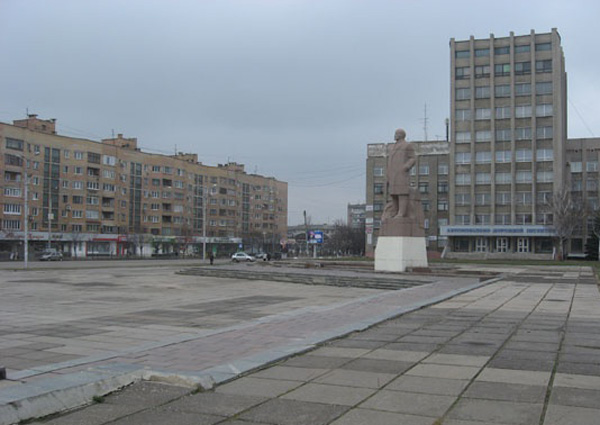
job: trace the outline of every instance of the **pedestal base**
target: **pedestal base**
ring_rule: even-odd
[[[375,253],[375,271],[404,272],[407,268],[424,267],[428,267],[427,255],[425,241],[425,237],[387,236],[378,237]]]

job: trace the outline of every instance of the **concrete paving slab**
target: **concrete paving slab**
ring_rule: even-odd
[[[255,375],[241,378],[218,387],[215,391],[218,393],[228,394],[249,395],[260,397],[265,397],[274,398],[282,395],[304,384],[299,381],[278,380],[270,379],[263,379],[254,377]]]
[[[396,391],[381,390],[368,400],[361,404],[360,408],[388,411],[419,416],[430,416],[436,418],[443,416],[444,414],[457,399],[455,396],[447,396],[417,393]]]
[[[488,367],[483,369],[480,375],[476,377],[476,381],[495,382],[512,384],[535,385],[545,386],[548,384],[551,374],[550,372],[513,370],[509,369],[497,369]]]
[[[377,389],[382,387],[396,377],[396,375],[387,373],[381,373],[358,371],[336,369],[314,380],[317,383],[352,387],[367,388],[373,388]]]
[[[320,403],[331,405],[354,406],[358,404],[375,393],[375,389],[360,388],[320,384],[316,383],[309,383],[299,388],[292,391],[280,397],[281,399],[285,399],[302,401]]]
[[[403,375],[399,377],[386,386],[386,390],[394,390],[406,392],[410,392],[439,395],[456,396],[462,393],[469,383],[469,380],[448,379],[427,377]]]
[[[579,407],[594,408],[600,408],[600,390],[596,390],[576,388],[555,387],[552,391],[551,395],[550,404]]]
[[[550,405],[546,413],[543,425],[597,425],[600,417],[600,409],[585,408],[568,406]]]
[[[211,392],[206,392],[182,397],[162,407],[167,411],[169,411],[173,414],[181,412],[192,413],[197,413],[227,417],[235,415],[265,402],[269,398],[235,394],[227,394]]]
[[[360,409],[354,409],[345,414],[340,418],[330,424],[333,425],[362,425],[366,424],[373,425],[386,425],[395,424],[418,425],[433,425],[432,417],[426,417],[402,414],[390,412],[372,410],[359,408]]]
[[[329,369],[309,368],[304,368],[281,366],[275,366],[253,374],[254,377],[281,380],[299,381],[304,382],[310,381],[329,372]]]
[[[383,348],[371,351],[361,357],[364,358],[369,359],[408,362],[415,363],[421,360],[429,355],[429,352],[408,351],[394,350],[390,350]]]
[[[600,390],[600,377],[594,376],[589,376],[576,374],[572,374],[556,373],[553,383],[554,387],[560,387],[575,388],[595,390]]]
[[[452,379],[471,379],[481,370],[479,367],[461,366],[449,365],[427,364],[422,363],[409,370],[406,375],[415,376],[419,376]]]
[[[489,361],[490,357],[486,356],[479,356],[457,355],[446,354],[438,353],[439,354],[434,354],[423,360],[423,363],[429,363],[451,365],[461,366],[465,366],[482,367]]]
[[[253,422],[263,422],[272,424],[291,425],[324,425],[329,423],[339,417],[349,409],[348,407],[305,402],[293,400],[274,399],[239,415],[239,419],[246,420]]]
[[[471,384],[463,396],[469,398],[509,401],[529,403],[544,403],[547,387],[536,385],[513,384],[496,382],[488,382],[478,381]]]
[[[413,362],[394,361],[365,358],[359,358],[343,364],[339,367],[340,369],[360,371],[395,374],[399,374],[407,370],[413,366]]]
[[[448,415],[449,418],[456,419],[504,424],[525,425],[535,425],[539,424],[543,408],[543,404],[518,403],[514,402],[482,400],[463,398],[451,410]]]

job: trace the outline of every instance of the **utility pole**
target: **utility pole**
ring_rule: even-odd
[[[51,250],[51,228],[53,216],[52,209],[52,196],[51,189],[52,181],[50,177],[49,180],[49,199],[48,220],[48,239],[47,248]]]
[[[306,210],[303,211],[304,219],[305,233],[306,245],[306,249],[307,257],[309,254],[309,234],[307,221],[307,217]]]

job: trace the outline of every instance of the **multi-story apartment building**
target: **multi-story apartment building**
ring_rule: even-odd
[[[234,251],[242,245],[247,249],[258,250],[263,240],[277,241],[276,247],[287,232],[287,183],[268,177],[245,173],[243,165],[235,163],[213,166],[202,165],[195,154],[158,155],[142,152],[137,146],[137,139],[119,136],[99,142],[57,135],[54,120],[42,120],[31,114],[27,119],[14,121],[12,125],[0,123],[0,160],[3,178],[0,202],[3,206],[0,217],[0,252],[22,252],[26,212],[24,202],[25,184],[28,190],[28,221],[29,239],[32,252],[50,244],[71,256],[108,255],[158,255],[170,253],[201,253],[206,245],[219,254]]]
[[[424,223],[428,250],[435,251],[442,250],[446,242],[445,237],[440,236],[440,227],[448,224],[449,198],[449,182],[448,178],[449,170],[449,142],[412,142],[415,149],[417,161],[410,174],[410,183],[419,193],[424,214]],[[381,215],[388,199],[386,184],[386,173],[388,152],[393,143],[368,144],[367,153],[366,218],[366,243],[365,252],[367,256],[373,256],[381,223]]]
[[[362,229],[365,224],[365,220],[366,204],[362,203],[363,204],[347,204],[347,225],[354,229]]]
[[[570,240],[569,252],[583,253],[585,242],[591,231],[591,219],[598,208],[599,188],[598,153],[600,149],[600,139],[567,139],[565,62],[558,31],[554,29],[549,33],[524,35],[485,39],[451,40],[451,99],[450,140],[445,151],[436,147],[434,155],[428,158],[423,149],[428,143],[414,143],[419,161],[412,171],[413,185],[421,194],[427,222],[429,250],[445,247],[446,257],[496,257],[509,256],[550,258],[554,252],[553,214],[547,202],[553,193],[566,190],[590,213],[587,223],[582,223]],[[382,211],[387,198],[385,187],[386,144],[368,144],[367,167],[367,254],[373,254]],[[438,168],[432,163],[424,169],[424,161],[436,161]],[[428,199],[434,192],[439,199]]]

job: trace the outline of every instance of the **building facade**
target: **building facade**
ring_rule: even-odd
[[[552,258],[554,251],[553,215],[549,203],[552,194],[563,190],[570,191],[572,198],[588,212],[589,219],[579,227],[569,241],[570,252],[581,254],[591,231],[591,220],[598,207],[599,188],[598,157],[600,138],[567,140],[566,70],[561,38],[554,28],[551,32],[498,38],[491,36],[485,39],[451,40],[451,103],[449,139],[446,150],[435,146],[433,155],[427,146],[432,144],[414,142],[419,161],[412,171],[412,184],[421,194],[425,214],[429,250],[443,250],[446,257],[500,258],[511,257]],[[373,255],[382,211],[386,201],[385,184],[386,144],[368,144],[367,165],[367,254]]]
[[[243,165],[235,163],[211,166],[199,163],[197,154],[158,155],[142,152],[137,146],[137,139],[119,136],[99,142],[57,135],[55,120],[42,120],[31,114],[27,119],[14,121],[12,125],[0,122],[0,161],[2,165],[3,185],[0,198],[3,208],[0,212],[0,254],[10,252],[22,255],[25,226],[24,219],[28,217],[28,238],[31,247],[30,255],[46,246],[57,248],[72,257],[103,255],[117,256],[134,255],[201,254],[206,245],[220,254],[236,251],[240,246],[250,250],[259,250],[263,239],[276,240],[277,248],[287,232],[287,183],[272,178],[246,173]],[[24,204],[25,184],[29,193],[27,215]]]
[[[347,225],[354,229],[361,229],[365,226],[366,208],[366,204],[362,203],[363,204],[347,204]]]
[[[410,172],[410,185],[419,192],[424,215],[424,224],[428,251],[435,252],[441,251],[446,246],[446,238],[440,235],[441,226],[448,226],[449,196],[449,142],[411,142],[415,150],[417,162]],[[366,216],[365,221],[366,241],[365,252],[367,256],[373,257],[381,224],[381,216],[388,199],[386,183],[386,173],[388,152],[393,143],[368,144],[367,151]]]

